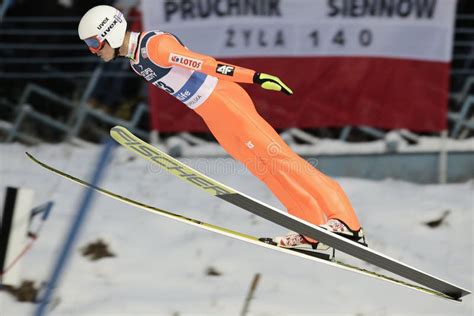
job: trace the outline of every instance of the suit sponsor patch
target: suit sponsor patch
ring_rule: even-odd
[[[234,74],[235,67],[228,65],[222,64],[218,64],[216,68],[216,72],[221,74],[229,76],[233,76]]]
[[[201,60],[188,57],[172,53],[169,57],[169,63],[185,66],[189,68],[197,70],[201,70],[202,68],[203,61]]]

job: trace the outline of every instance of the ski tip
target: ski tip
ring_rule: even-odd
[[[115,126],[110,129],[110,133],[111,133],[115,131],[122,130],[126,130],[123,126],[117,125]]]
[[[32,161],[36,163],[42,165],[40,164],[44,164],[41,161],[34,156],[28,152],[25,152],[26,156]]]
[[[116,141],[120,143],[119,140],[119,139],[125,135],[128,135],[130,132],[125,127],[118,125],[115,126],[111,128],[109,133],[112,138]]]

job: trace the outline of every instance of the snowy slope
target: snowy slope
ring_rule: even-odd
[[[56,292],[59,304],[52,310],[52,315],[239,315],[254,273],[261,273],[261,279],[250,307],[250,315],[472,315],[474,302],[471,294],[461,303],[451,302],[391,284],[250,245],[176,222],[128,206],[98,194],[66,274]],[[473,242],[474,182],[446,185],[418,185],[393,180],[373,181],[344,178],[339,180],[351,199],[367,232],[371,247],[388,255],[471,290],[473,283]],[[65,144],[56,146],[46,145],[29,148],[19,145],[0,145],[0,186],[28,186],[36,191],[36,204],[52,199],[56,202],[52,215],[36,245],[23,260],[23,278],[41,282],[46,280],[61,245],[71,217],[79,204],[83,189],[42,169],[28,160],[24,154],[25,150],[61,169],[87,179],[99,148],[95,146],[80,148]],[[285,233],[286,230],[212,197],[165,173],[119,148],[101,186],[117,193],[188,216],[251,234],[268,236]],[[262,184],[231,159],[212,159],[196,158],[186,162],[220,181],[278,207],[282,206]],[[81,256],[79,248],[99,238],[107,242],[116,257],[92,262]],[[30,315],[35,305],[17,302],[8,294],[0,293],[0,315]],[[440,217],[446,209],[451,211],[444,224],[436,229],[427,228],[423,223]],[[222,276],[208,276],[205,271],[212,265]]]

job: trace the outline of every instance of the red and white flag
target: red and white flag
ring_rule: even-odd
[[[456,0],[182,0],[168,1],[142,0],[145,30],[159,30],[172,33],[178,37],[192,50],[244,67],[278,76],[295,91],[292,97],[264,90],[254,85],[243,85],[252,97],[260,113],[276,128],[297,127],[334,127],[367,125],[386,129],[405,128],[416,131],[438,131],[446,128],[449,78]],[[156,89],[150,89],[151,104],[155,114],[153,124],[160,131],[203,131],[207,129],[198,117],[177,101]]]

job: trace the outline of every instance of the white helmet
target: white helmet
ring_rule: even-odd
[[[127,23],[122,13],[114,7],[105,5],[100,5],[94,7],[87,11],[81,19],[78,28],[79,38],[86,41],[90,48],[95,48],[94,40],[100,44],[106,40],[112,48],[119,48],[123,43],[127,27]],[[88,42],[89,38],[92,40]]]

